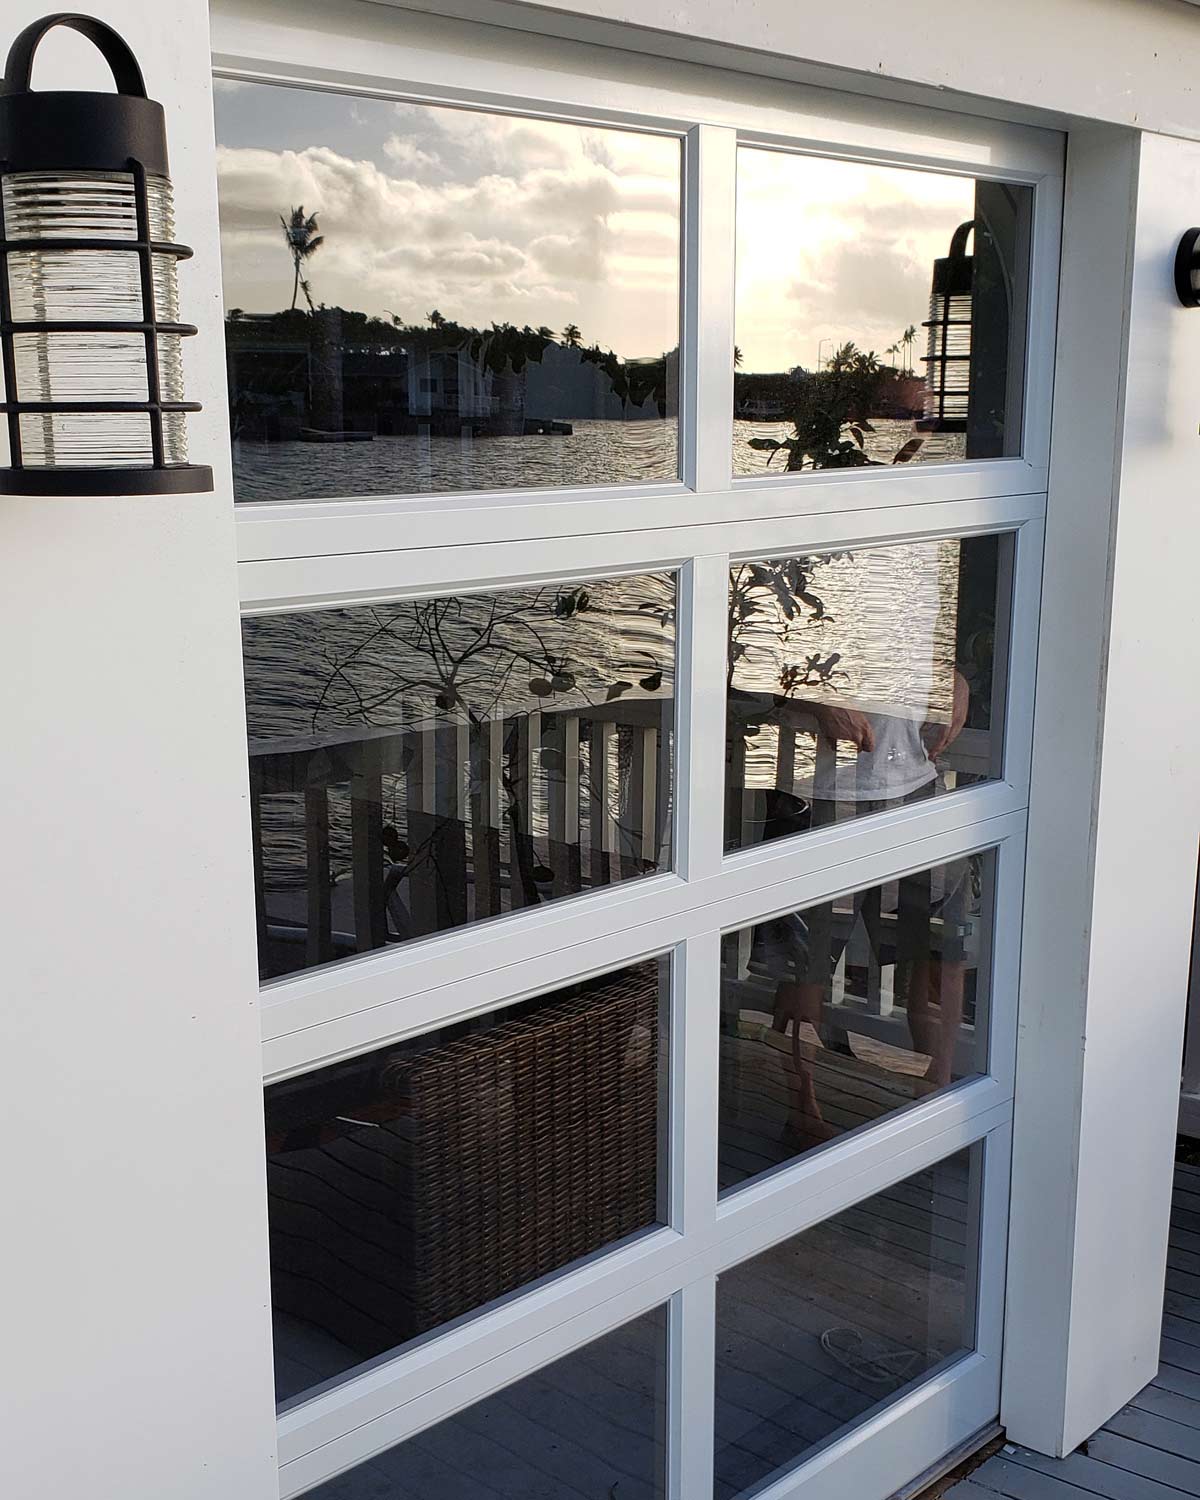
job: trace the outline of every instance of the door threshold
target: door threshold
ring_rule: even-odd
[[[981,1464],[1003,1445],[1004,1431],[998,1421],[993,1421],[973,1434],[907,1484],[893,1493],[888,1500],[935,1500]]]

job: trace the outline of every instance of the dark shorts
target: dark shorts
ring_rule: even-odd
[[[854,892],[850,914],[843,903],[827,902],[760,923],[755,929],[750,962],[766,969],[772,977],[827,984],[858,919],[862,919],[875,959],[907,967],[917,960],[933,957],[960,962],[967,957],[965,940],[978,909],[976,870],[972,858],[962,857],[928,870],[919,871],[899,879],[894,937],[886,933],[880,920],[878,887]],[[818,802],[815,818],[812,805],[788,793],[769,793],[764,840],[798,834],[835,819],[824,815]],[[853,809],[847,816],[857,818],[926,799],[936,794],[934,780],[902,798],[838,805]]]

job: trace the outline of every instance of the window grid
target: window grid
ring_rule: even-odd
[[[697,1441],[695,1422],[711,1424],[715,1277],[722,1270],[968,1145],[986,1143],[981,1212],[977,1350],[952,1375],[959,1391],[997,1383],[1022,877],[1051,367],[1059,180],[1054,169],[977,161],[943,142],[916,163],[1037,184],[1023,457],[926,471],[733,480],[731,460],[734,163],[739,142],[915,164],[910,154],[837,138],[822,147],[802,132],[657,122],[684,135],[680,446],[683,483],[636,488],[241,507],[236,519],[243,607],[249,613],[405,596],[446,588],[614,571],[595,562],[599,553],[631,571],[670,565],[679,569],[675,873],[534,913],[264,987],[264,1078],[288,1077],[396,1038],[658,952],[672,951],[670,1224],[562,1274],[282,1412],[279,1425],[282,1496],[294,1496],[658,1304],[669,1303],[669,1494],[676,1500],[712,1493],[712,1443]],[[723,655],[729,558],[918,536],[962,535],[1004,529],[1018,532],[1003,781],[801,840],[722,857],[722,802],[725,707],[723,676],[710,668]],[[716,1094],[721,932],[984,847],[997,850],[991,1071],[716,1200]],[[833,1500],[869,1462],[861,1438],[895,1419],[887,1409],[803,1466],[805,1500]],[[944,1376],[909,1401],[916,1429],[937,1427],[948,1383]],[[786,1500],[800,1482],[790,1473],[765,1490],[760,1500]],[[242,76],[270,76],[275,64],[241,70]]]

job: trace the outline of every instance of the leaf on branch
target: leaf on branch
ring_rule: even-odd
[[[780,608],[786,619],[790,620],[794,619],[796,611],[791,589],[783,579],[775,576],[770,579],[770,585],[776,597]]]
[[[896,454],[892,460],[893,464],[905,463],[911,460],[923,445],[923,439],[919,437],[913,437],[906,442]]]
[[[648,692],[655,692],[662,686],[663,674],[660,669],[639,679],[639,686]]]
[[[805,591],[798,591],[798,597],[811,611],[811,618],[818,620],[824,618],[825,608],[823,601],[818,597]]]
[[[531,693],[538,697],[546,697],[552,695],[555,690],[551,682],[544,678],[535,678],[530,680],[528,685]]]
[[[633,684],[627,681],[621,680],[609,686],[606,695],[606,702],[610,702],[620,697],[627,691],[633,687]]]

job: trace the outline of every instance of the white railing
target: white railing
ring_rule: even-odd
[[[407,727],[355,728],[250,744],[255,886],[261,953],[274,942],[304,943],[305,966],[437,931],[644,873],[668,864],[673,701],[635,698],[602,706],[504,714],[488,719],[446,718]],[[264,838],[263,799],[280,793],[304,797],[305,916],[282,922],[267,910],[271,871]],[[336,871],[331,838],[331,795],[348,795],[353,932],[337,929],[334,895]]]
[[[260,954],[277,944],[304,948],[303,964],[288,961],[284,968],[310,966],[669,867],[673,700],[629,697],[610,704],[541,711],[502,711],[491,718],[423,717],[409,726],[355,727],[250,743],[255,888]],[[272,895],[271,831],[264,833],[264,800],[280,793],[303,799],[303,901]],[[742,848],[761,840],[763,787],[747,786],[745,737],[737,734],[729,742],[728,829],[739,829]],[[774,785],[791,790],[797,781],[797,738],[816,728],[799,715],[779,728]],[[954,746],[949,776],[986,769],[986,734],[967,731]],[[336,858],[331,801],[348,799],[348,840],[343,820]],[[818,776],[831,771],[837,751],[820,738],[815,751]],[[868,1001],[872,1014],[884,1014],[884,998],[874,964]],[[811,816],[817,825],[836,815],[832,804],[816,802]]]

